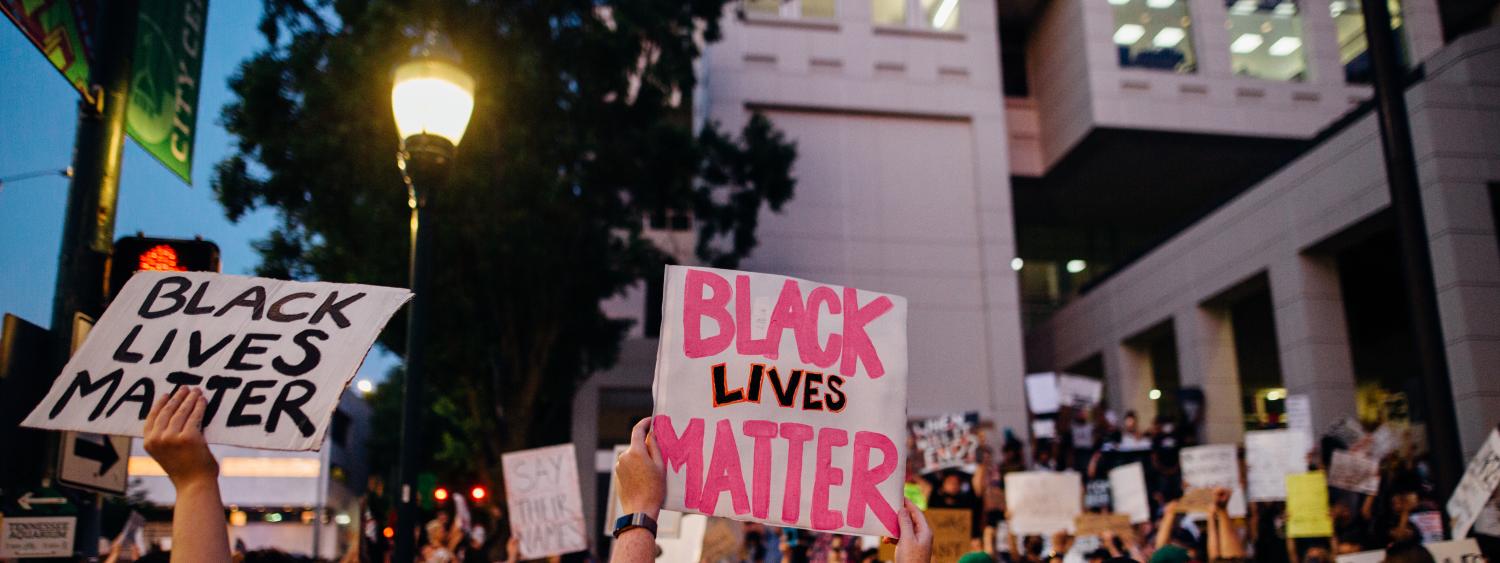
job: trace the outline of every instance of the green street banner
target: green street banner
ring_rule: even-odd
[[[183,180],[191,185],[191,171],[198,110],[208,0],[153,0],[141,3],[136,35],[130,97],[126,115],[126,131],[147,151]]]
[[[85,99],[89,99],[90,70],[88,46],[79,24],[80,17],[75,2],[52,0],[0,0],[0,9],[41,52],[72,86],[80,92]]]

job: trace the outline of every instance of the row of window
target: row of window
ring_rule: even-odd
[[[1231,67],[1236,75],[1280,81],[1302,81],[1307,79],[1307,60],[1303,46],[1302,13],[1297,0],[1224,0],[1227,12],[1225,25],[1230,39]],[[1197,62],[1190,31],[1193,23],[1186,0],[1106,0],[1112,5],[1115,22],[1113,40],[1118,51],[1120,66],[1186,73],[1196,72]],[[1358,0],[1325,0],[1337,30],[1340,58],[1346,80],[1352,83],[1369,82],[1370,62],[1366,52],[1363,17]],[[1399,0],[1389,0],[1393,29],[1399,33],[1402,23]]]
[[[872,21],[877,25],[914,27],[947,31],[957,30],[960,0],[872,0]],[[836,14],[835,6],[839,0],[744,0],[743,5],[745,11],[750,14],[790,18],[833,20]]]

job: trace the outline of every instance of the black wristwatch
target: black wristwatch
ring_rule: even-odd
[[[632,513],[620,517],[616,520],[613,533],[613,537],[617,538],[626,531],[637,528],[646,529],[654,538],[657,533],[657,522],[650,516],[644,513]]]

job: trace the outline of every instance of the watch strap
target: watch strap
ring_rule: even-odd
[[[637,512],[620,516],[615,522],[613,537],[617,538],[623,533],[635,528],[639,528],[646,529],[654,538],[657,533],[657,522],[650,516],[644,513]]]

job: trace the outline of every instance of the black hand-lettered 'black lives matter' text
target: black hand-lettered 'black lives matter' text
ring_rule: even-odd
[[[267,434],[275,433],[285,418],[306,438],[317,429],[302,407],[317,393],[317,382],[301,378],[316,368],[324,356],[318,345],[330,339],[330,330],[346,329],[352,325],[344,310],[367,295],[361,292],[346,296],[335,290],[323,295],[310,292],[295,292],[272,299],[263,285],[251,286],[223,304],[206,303],[204,297],[213,281],[194,282],[187,277],[175,276],[161,278],[134,312],[139,320],[114,348],[112,360],[120,366],[100,375],[83,370],[63,376],[73,378],[47,415],[55,419],[73,401],[94,400],[88,421],[113,416],[124,407],[144,421],[157,394],[157,378],[165,380],[164,394],[183,386],[201,386],[208,401],[203,422],[207,427],[226,408],[225,427],[261,426]],[[141,335],[147,324],[181,315],[242,320],[247,313],[250,320],[306,326],[297,331],[261,332],[224,330],[243,325],[239,321],[181,333],[176,327],[148,341]],[[277,354],[269,355],[268,344],[290,342]]]

